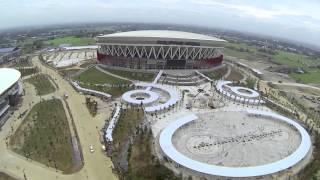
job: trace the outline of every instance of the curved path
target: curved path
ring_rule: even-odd
[[[0,171],[2,171],[20,179],[24,179],[24,173],[28,179],[35,180],[44,180],[42,179],[51,180],[81,180],[88,179],[93,180],[106,179],[110,180],[118,178],[112,173],[112,162],[103,152],[99,150],[101,146],[99,138],[99,132],[97,127],[101,128],[102,123],[91,117],[91,116],[84,103],[84,96],[77,93],[69,83],[65,80],[54,70],[42,64],[36,56],[33,60],[34,65],[39,67],[40,71],[47,74],[52,77],[59,86],[59,89],[53,95],[57,97],[63,97],[65,93],[69,95],[67,101],[71,111],[79,137],[84,161],[84,165],[81,170],[73,174],[67,175],[34,161],[27,160],[23,157],[12,152],[7,148],[6,141],[6,137],[12,133],[10,129],[16,129],[21,122],[21,119],[16,121],[16,117],[27,109],[35,102],[34,98],[41,98],[27,94],[24,98],[22,105],[4,125],[0,134]],[[90,144],[94,146],[96,150],[93,154],[89,152],[89,148]]]

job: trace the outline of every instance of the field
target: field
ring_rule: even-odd
[[[311,71],[303,74],[299,74],[295,73],[290,74],[290,76],[294,78],[297,82],[306,83],[320,83],[320,70],[314,70],[316,71]]]
[[[224,51],[226,55],[232,56],[244,59],[257,61],[258,60],[269,61],[271,65],[272,63],[280,65],[284,65],[293,68],[301,68],[308,73],[303,74],[291,73],[290,76],[299,82],[304,83],[320,83],[319,77],[320,73],[315,67],[320,65],[320,58],[315,59],[308,56],[296,53],[288,52],[280,50],[274,50],[270,53],[264,52],[260,52],[257,47],[248,45],[243,43],[228,43]]]
[[[72,169],[73,163],[73,150],[72,146],[70,129],[64,109],[61,101],[57,99],[44,101],[35,105],[31,110],[15,133],[10,139],[10,148],[17,153],[27,157],[28,158],[39,162],[51,167],[67,172]]]
[[[58,38],[51,40],[47,41],[48,44],[55,46],[59,46],[61,44],[71,44],[72,46],[76,46],[87,45],[94,44],[95,42],[95,40],[91,38],[80,38],[72,36],[68,36],[66,37]]]
[[[97,84],[130,84],[130,82],[125,80],[120,79],[116,77],[106,74],[100,71],[95,68],[91,68],[86,71],[80,74],[79,76],[75,77],[75,80],[77,80],[84,83]]]
[[[281,64],[290,66],[291,67],[298,67],[307,68],[308,66],[317,65],[316,60],[313,60],[304,55],[293,53],[282,51],[277,51],[277,54],[273,56],[274,61]],[[320,63],[320,62],[318,63],[319,65]]]
[[[30,83],[35,86],[37,93],[37,95],[46,95],[54,92],[55,91],[55,87],[53,85],[50,81],[48,77],[43,74],[39,74],[37,75],[27,79],[26,81],[29,83]]]
[[[122,70],[118,70],[114,69],[104,68],[106,70],[111,73],[127,78],[132,80],[147,81],[152,81],[154,79],[155,75],[154,73],[150,73],[134,72],[126,71]]]
[[[254,46],[250,46],[244,43],[232,43],[228,42],[224,50],[224,53],[229,56],[237,57],[243,59],[252,60],[256,60],[267,59],[268,57],[268,55],[264,53],[258,51],[256,47]]]

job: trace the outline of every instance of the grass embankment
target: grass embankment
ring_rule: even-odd
[[[152,81],[154,79],[155,75],[154,73],[135,72],[125,71],[126,70],[121,70],[105,68],[104,69],[111,73],[127,78],[132,80],[147,81]]]
[[[16,179],[6,174],[7,173],[0,172],[0,180],[16,180]]]
[[[320,171],[320,136],[318,133],[315,137],[315,144],[314,142],[315,147],[313,150],[313,158],[314,158],[312,162],[307,165],[298,175],[299,178],[297,179],[315,180],[320,179],[320,176],[318,172]]]
[[[85,88],[91,89],[107,93],[112,95],[116,97],[122,95],[122,94],[130,89],[129,84],[130,86],[131,82],[126,80],[120,79],[102,72],[93,67],[82,73],[78,76],[74,78],[75,80],[79,81],[81,86]],[[110,86],[105,86],[103,85],[107,84]]]
[[[224,66],[224,67],[217,69],[213,71],[204,73],[205,75],[212,79],[217,80],[221,79],[227,72],[228,70],[227,66]]]
[[[129,146],[127,156],[126,158],[128,162],[128,170],[126,171],[122,169],[117,169],[120,170],[120,175],[123,179],[140,180],[150,180],[167,179],[174,180],[179,179],[168,169],[164,166],[160,164],[156,157],[152,153],[152,135],[150,130],[139,127],[144,117],[144,113],[142,109],[138,107],[131,107],[133,108],[123,109],[117,124],[113,132],[113,140],[114,151],[112,155],[113,161],[120,159],[126,149],[126,143],[128,143],[131,138],[134,138],[133,144]]]
[[[67,37],[58,38],[51,40],[47,41],[48,44],[55,46],[59,46],[61,44],[70,44],[74,46],[79,46],[86,45],[95,44],[95,40],[91,38],[82,38],[71,36],[65,36]]]
[[[18,67],[20,68],[16,68],[21,74],[22,78],[23,77],[31,75],[38,73],[38,69],[34,67],[32,68],[28,68]]]
[[[121,112],[119,119],[113,131],[113,138],[112,151],[111,158],[115,167],[115,169],[119,175],[119,179],[123,179],[127,171],[128,165],[128,159],[127,155],[129,152],[129,142],[131,138],[133,138],[138,128],[139,124],[143,121],[144,113],[142,109],[138,107],[133,107],[126,109],[122,109]]]
[[[71,139],[71,135],[69,126],[63,105],[61,101],[57,99],[52,100],[44,101],[37,104],[33,107],[13,136],[10,139],[10,145],[13,151],[26,157],[46,165],[63,171],[67,173],[73,168],[73,149]]]
[[[126,109],[122,109],[119,119],[115,128],[114,129],[113,134],[114,144],[117,148],[117,144],[126,142],[130,136],[131,135],[136,131],[138,125],[142,122],[144,117],[144,113],[142,109],[138,107],[133,107]]]
[[[235,68],[232,68],[230,73],[229,76],[226,77],[226,80],[231,81],[239,81],[243,79],[244,77],[241,72],[238,72],[240,71],[233,69]]]
[[[173,172],[164,166],[160,164],[156,157],[152,154],[152,137],[151,132],[147,131],[141,131],[136,138],[133,143],[133,144],[129,150],[129,155],[128,159],[129,163],[129,167],[127,175],[127,179],[138,180],[160,180],[164,179],[177,180],[183,179],[180,177],[176,177]]]
[[[60,70],[59,71],[59,72],[62,76],[67,77],[74,75],[82,69],[62,69]]]
[[[37,75],[27,79],[26,81],[29,83],[30,83],[35,86],[37,93],[37,95],[46,95],[54,92],[55,90],[55,88],[46,75],[42,74],[39,74]]]

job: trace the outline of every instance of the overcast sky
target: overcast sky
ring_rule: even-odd
[[[115,22],[119,21],[130,22],[139,22],[172,23],[187,24],[230,29],[276,36],[305,42],[320,45],[320,0],[0,0],[0,29],[30,25],[39,25],[88,22]]]

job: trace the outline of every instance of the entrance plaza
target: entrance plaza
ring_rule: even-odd
[[[159,143],[164,155],[180,166],[186,167],[192,170],[216,176],[237,177],[263,176],[284,170],[293,166],[305,157],[311,148],[311,142],[308,133],[297,123],[287,118],[271,112],[256,110],[247,110],[245,111],[224,111],[212,113],[207,113],[193,114],[181,117],[167,126],[161,133],[159,139]]]
[[[156,152],[162,162],[177,173],[185,173],[197,177],[205,176],[206,178],[213,179],[224,177],[235,178],[247,178],[276,176],[283,177],[283,172],[297,168],[302,168],[304,163],[308,160],[312,148],[311,139],[306,130],[296,121],[276,113],[264,106],[264,100],[257,91],[244,87],[231,85],[231,82],[225,81],[205,82],[197,86],[174,86],[159,84],[155,81],[151,83],[135,83],[136,90],[129,91],[122,96],[122,101],[134,105],[143,105],[147,115],[147,120],[153,131]],[[171,73],[166,70],[166,74]]]

